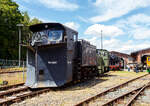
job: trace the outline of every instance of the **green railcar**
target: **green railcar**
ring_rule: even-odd
[[[107,50],[103,49],[98,49],[96,50],[97,54],[97,64],[99,72],[99,74],[102,74],[109,71],[109,52]]]

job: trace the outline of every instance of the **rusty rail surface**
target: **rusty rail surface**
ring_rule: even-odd
[[[144,89],[150,86],[150,81],[149,83],[145,85],[135,94],[125,106],[131,106],[131,105],[133,102],[141,93],[142,91],[143,93]]]
[[[5,100],[1,100],[0,102],[0,106],[3,105],[1,106],[5,105],[3,106],[8,105],[9,105],[13,103],[21,101],[29,97],[33,97],[37,95],[42,94],[42,93],[50,91],[50,89],[48,88],[44,89],[35,91],[32,91],[28,93],[17,96],[16,96],[12,98],[7,99],[7,97]]]
[[[18,83],[20,84],[10,85],[0,87],[0,92],[2,90],[6,90],[7,89],[16,87],[21,86],[25,85],[23,84],[25,83]]]
[[[1,92],[0,93],[0,98],[4,97],[8,95],[13,94],[24,91],[28,90],[29,88],[25,86],[22,86],[24,87],[11,89]]]
[[[74,106],[82,106],[87,104],[91,101],[96,99],[98,97],[112,90],[116,89],[129,83],[130,82],[134,81],[150,74],[147,74],[140,76],[132,79],[123,83],[116,86],[110,88],[100,93],[85,100],[84,100]]]
[[[142,92],[147,86],[148,85],[144,85],[142,86],[137,88],[130,91],[128,91],[128,92],[113,99],[109,101],[102,105],[103,106],[107,106],[112,104],[119,99],[120,99],[128,95],[136,92],[137,91],[138,91],[135,95],[128,103],[126,106],[130,106],[131,102],[137,97],[138,94],[139,96],[140,92]]]

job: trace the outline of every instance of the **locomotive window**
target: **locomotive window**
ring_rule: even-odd
[[[104,53],[104,56],[107,56],[107,53]]]
[[[39,75],[44,75],[44,70],[39,70]]]
[[[51,41],[58,41],[62,40],[62,37],[63,31],[59,30],[52,30],[54,31],[49,31],[48,35],[48,39]]]
[[[46,43],[47,41],[47,36],[45,31],[40,31],[42,32],[35,32],[32,37],[32,42],[31,44],[32,46],[36,43],[34,42],[39,42]]]
[[[77,35],[73,35],[74,42],[75,41],[77,41]]]

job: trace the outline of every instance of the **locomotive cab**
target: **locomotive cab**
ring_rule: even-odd
[[[97,54],[97,62],[99,73],[100,74],[102,74],[109,71],[109,52],[107,50],[103,49],[98,49],[96,50]]]
[[[61,24],[57,23],[41,23],[43,24],[38,24],[30,26],[30,29],[33,33],[30,46],[27,50],[27,79],[25,85],[26,85],[32,88],[49,87],[58,87],[64,85],[64,84],[72,81],[72,62],[74,58],[75,54],[74,50],[75,48],[75,43],[78,39],[78,33],[75,31]]]

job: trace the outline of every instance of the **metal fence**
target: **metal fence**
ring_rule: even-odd
[[[18,67],[24,67],[22,66],[26,67],[26,62],[24,61],[20,61],[20,66],[19,65],[19,61],[17,60],[10,60],[4,59],[0,59],[0,67],[1,69],[6,68]]]

